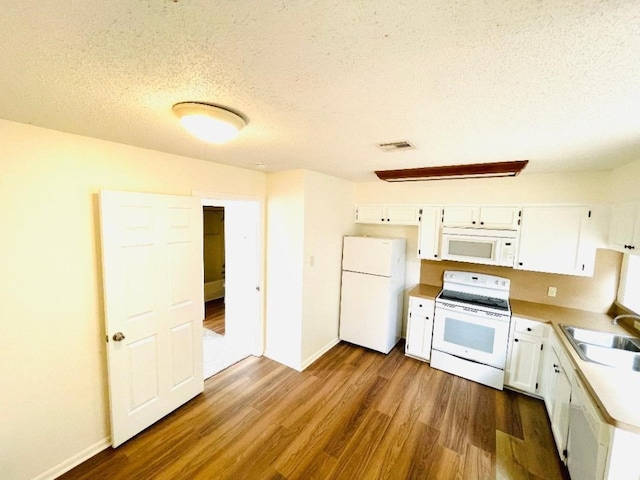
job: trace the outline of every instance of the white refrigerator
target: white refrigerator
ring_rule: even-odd
[[[372,349],[387,354],[399,340],[401,335],[404,288],[405,258],[406,243],[404,239],[371,237],[345,236],[343,247],[341,303],[339,338],[345,341]]]

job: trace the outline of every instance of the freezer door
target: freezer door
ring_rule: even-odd
[[[356,273],[344,271],[342,277],[342,289],[339,339],[385,353],[389,352],[397,342],[397,324],[399,320],[397,295],[392,295],[391,278]]]
[[[348,236],[344,238],[343,255],[343,270],[382,276],[391,276],[394,259],[394,254],[397,258],[397,249],[394,244],[394,240],[369,237],[354,237]]]

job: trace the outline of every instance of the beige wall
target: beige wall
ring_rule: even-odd
[[[356,203],[466,204],[520,204],[543,203],[600,203],[609,201],[609,172],[600,172],[565,174],[530,174],[525,172],[514,178],[498,178],[391,183],[379,181],[356,184]]]
[[[575,276],[532,272],[503,267],[496,267],[448,261],[422,261],[420,283],[438,286],[442,286],[443,271],[449,270],[479,272],[511,279],[510,298],[546,304],[599,312],[608,312],[611,308],[615,299],[619,278],[620,265],[622,260],[622,254],[616,251],[597,249],[594,277],[579,277]],[[555,286],[557,290],[557,297],[547,297],[548,286]]]
[[[298,170],[268,174],[267,229],[267,330],[266,355],[295,369],[302,370],[338,340],[341,253],[343,236],[354,231],[352,215],[353,203],[352,183],[315,172]]]
[[[103,445],[109,433],[105,356],[97,192],[104,189],[190,195],[192,190],[265,197],[266,174],[63,133],[0,120],[0,218],[2,222],[0,241],[0,304],[2,321],[0,375],[3,386],[0,402],[3,417],[0,432],[0,478],[30,479],[64,465]]]
[[[266,346],[265,355],[292,368],[300,369],[302,330],[302,305],[304,230],[304,170],[282,172],[268,174],[267,224],[267,269],[266,292]]]
[[[640,159],[636,161],[620,167],[611,172],[611,177],[609,194],[609,198],[612,202],[631,201],[635,201],[640,200]]]
[[[352,214],[353,196],[353,183],[316,172],[307,171],[305,175],[304,272],[302,356],[303,369],[338,341],[342,250],[344,235],[353,234],[355,227]]]

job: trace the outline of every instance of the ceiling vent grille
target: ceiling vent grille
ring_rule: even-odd
[[[416,149],[415,145],[408,141],[397,141],[399,142],[380,143],[376,145],[384,151],[389,152],[402,151],[407,150],[411,150]]]

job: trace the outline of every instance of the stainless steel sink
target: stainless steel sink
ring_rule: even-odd
[[[600,331],[580,328],[566,325],[559,325],[580,357],[584,360],[624,369],[636,371],[640,371],[640,338]]]

